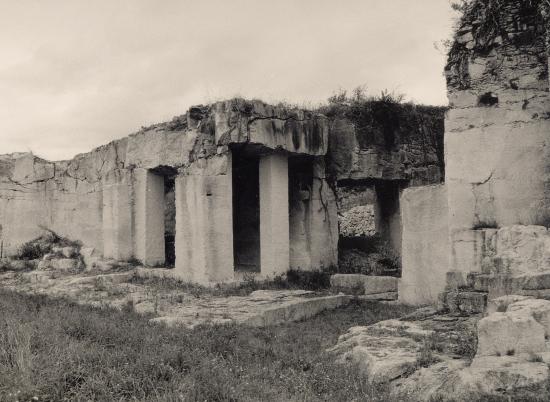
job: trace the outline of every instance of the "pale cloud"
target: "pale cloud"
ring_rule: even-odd
[[[364,84],[373,94],[386,88],[407,94],[410,99],[427,104],[446,104],[443,70],[445,56],[433,48],[433,43],[451,36],[453,15],[448,0],[279,0],[211,0],[195,1],[111,0],[83,1],[79,0],[17,1],[0,0],[0,48],[3,54],[0,63],[0,153],[31,150],[49,159],[66,159],[136,130],[141,126],[168,119],[184,112],[189,106],[238,95],[259,98],[274,102],[281,100],[308,105],[320,103],[340,88],[350,89]]]

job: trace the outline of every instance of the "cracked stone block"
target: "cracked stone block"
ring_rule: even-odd
[[[364,287],[366,295],[370,295],[391,292],[397,292],[398,288],[398,278],[394,277],[384,276],[367,276],[365,279]]]
[[[347,294],[358,295],[365,294],[365,275],[355,274],[336,274],[331,276],[330,280],[331,286],[334,290]]]
[[[398,284],[398,278],[385,276],[372,276],[357,274],[337,274],[331,276],[331,287],[337,290],[348,294],[361,295],[377,295],[397,292]]]
[[[490,300],[487,305],[486,314],[489,315],[496,312],[507,312],[508,306],[516,302],[534,298],[529,296],[515,295],[506,295],[508,296],[503,296]]]
[[[537,353],[546,351],[545,336],[545,329],[541,324],[537,322],[533,316],[523,311],[514,311],[516,312],[498,313],[494,313],[480,320],[478,324],[478,346],[476,356],[503,356],[524,353]]]
[[[356,364],[361,372],[370,382],[377,383],[387,383],[397,378],[410,371],[411,367],[416,363],[418,344],[414,340],[404,337],[382,336],[370,335],[357,331],[348,338],[339,343],[328,351],[338,356],[337,360],[341,362],[350,362]]]
[[[550,337],[550,301],[546,300],[527,298],[517,301],[509,305],[507,311],[510,312],[525,314],[531,314],[536,321],[544,327],[546,338]]]

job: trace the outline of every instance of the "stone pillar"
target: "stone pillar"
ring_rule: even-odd
[[[310,259],[311,263],[310,270],[321,270],[333,267],[338,264],[338,242],[339,238],[338,225],[338,215],[337,211],[336,198],[326,179],[326,171],[323,157],[316,157],[313,164],[313,179],[309,211],[310,215],[309,224],[310,224],[308,237],[310,242],[309,247]]]
[[[144,264],[149,266],[160,265],[165,262],[165,244],[164,233],[165,229],[164,214],[164,176],[157,175],[146,169],[134,169],[134,193],[135,229],[134,256]]]
[[[204,284],[233,281],[234,275],[232,190],[231,155],[223,155],[206,160],[199,160],[187,173],[176,178],[176,237],[175,242],[176,256],[175,273],[182,280]]]
[[[116,170],[109,173],[105,178],[103,182],[103,210],[102,214],[103,228],[103,253],[105,258],[112,258],[118,260],[128,260],[132,258],[133,250],[132,215],[130,175],[125,171]]]
[[[450,270],[448,257],[450,252],[449,240],[447,190],[444,185],[434,185],[432,186],[413,187],[403,191],[400,202],[402,220],[403,224],[401,258],[402,256],[402,273],[399,285],[399,300],[406,304],[416,305],[435,304],[438,299],[438,295],[444,290],[446,283],[446,274]]]
[[[261,157],[259,166],[260,202],[260,223],[261,275],[267,277],[286,273],[289,269],[289,211],[288,188],[288,159],[287,155],[273,154]]]

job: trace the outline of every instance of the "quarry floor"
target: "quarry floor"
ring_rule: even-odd
[[[96,307],[111,307],[126,311],[134,311],[147,317],[152,322],[183,326],[190,328],[203,324],[216,324],[235,323],[261,327],[306,319],[315,315],[322,311],[337,308],[350,303],[353,298],[349,296],[293,289],[254,290],[257,286],[253,281],[248,285],[219,288],[208,288],[184,284],[173,279],[139,274],[156,271],[139,268],[116,272],[84,272],[76,273],[36,270],[25,272],[15,272],[11,271],[0,273],[0,283],[3,288],[30,295],[45,295],[56,298],[63,298],[78,304]]]
[[[369,324],[408,313],[412,308],[369,302],[354,302],[335,311],[322,313],[308,320],[262,328],[231,324],[198,326],[194,329],[153,325],[143,315],[111,308],[99,309],[38,295],[26,295],[0,289],[0,401],[60,400],[221,401],[391,401],[385,388],[367,385],[359,372],[352,367],[338,365],[326,349],[335,345],[339,336],[352,326]]]
[[[261,284],[253,282],[239,286],[206,288],[145,274],[141,267],[111,272],[7,271],[0,273],[0,401],[43,400],[224,400],[317,401],[326,400],[387,401],[428,400],[459,371],[467,370],[476,352],[476,326],[480,316],[443,314],[430,307],[416,308],[393,302],[376,302],[326,291],[319,292],[278,288],[286,285],[270,283],[271,289],[258,289]]]

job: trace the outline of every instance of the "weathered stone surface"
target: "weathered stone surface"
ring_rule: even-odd
[[[442,118],[444,109],[434,109],[428,110],[421,107],[410,107],[406,105],[396,105],[394,109],[395,115],[395,121],[391,129],[383,130],[381,123],[376,124],[377,114],[372,113],[370,122],[375,122],[374,127],[365,130],[364,124],[354,122],[346,117],[338,116],[331,118],[329,168],[338,180],[349,179],[359,180],[363,179],[410,180],[415,185],[439,183],[442,175],[442,151],[440,139],[443,132]],[[416,124],[411,124],[410,119],[415,119]]]
[[[394,277],[386,276],[366,276],[364,279],[364,294],[368,295],[372,295],[390,292],[397,292],[398,282],[398,278]]]
[[[359,295],[365,293],[365,275],[355,274],[336,274],[331,276],[330,281],[331,287],[336,291],[340,291],[346,294]]]
[[[422,328],[422,326],[417,323],[409,321],[393,319],[394,320],[387,320],[381,321],[368,327],[370,331],[378,331],[398,333],[404,333],[411,336],[422,337],[427,337],[433,334],[433,330],[427,330]]]
[[[361,295],[357,297],[361,300],[380,301],[397,301],[398,299],[398,292],[396,291],[394,292],[389,292],[381,293],[366,295]]]
[[[350,303],[351,297],[342,295],[330,296],[315,293],[310,291],[294,290],[271,291],[267,290],[256,291],[247,296],[217,297],[199,289],[199,295],[193,292],[181,290],[177,286],[167,287],[159,285],[157,281],[133,280],[136,276],[149,274],[153,271],[174,271],[166,269],[154,269],[140,268],[140,274],[133,270],[96,275],[92,275],[88,272],[80,273],[61,271],[35,271],[22,273],[23,281],[11,272],[5,273],[0,272],[0,284],[5,288],[29,294],[40,294],[56,297],[63,297],[80,304],[102,307],[131,308],[141,314],[151,314],[154,318],[150,321],[170,325],[179,325],[190,328],[203,324],[235,323],[259,327],[274,325],[311,318],[323,311],[339,308]],[[164,281],[172,280],[168,276],[164,276]]]
[[[440,398],[444,400],[451,395],[459,400],[469,390],[461,384],[458,373],[462,370],[467,367],[467,362],[463,360],[448,361],[442,362],[425,368],[421,368],[408,377],[396,381],[392,387],[392,396],[397,400],[431,401]]]
[[[462,384],[465,388],[473,391],[477,389],[489,394],[493,394],[519,392],[523,389],[534,393],[543,391],[549,378],[549,370],[547,365],[542,362],[528,362],[521,358],[513,356],[492,357],[476,357],[472,362],[471,366],[458,373]]]
[[[95,261],[95,258],[99,257],[99,253],[92,247],[82,247],[80,250],[80,254],[84,263],[86,268],[89,269],[93,266],[93,262]]]
[[[515,295],[506,295],[508,296],[503,296],[490,300],[487,305],[486,314],[489,315],[493,313],[500,312],[507,312],[508,306],[516,302],[518,302],[534,298],[529,296]]]
[[[532,315],[537,322],[543,326],[545,333],[546,338],[550,338],[550,301],[546,300],[528,298],[524,298],[526,299],[516,301],[508,306],[507,311],[522,314],[528,315]]]
[[[286,108],[281,106],[272,106],[260,101],[248,101],[240,99],[218,102],[212,106],[215,129],[215,143],[239,143],[244,142],[261,145],[273,149],[283,149],[292,152],[316,155],[323,155],[327,153],[329,128],[327,118],[322,115],[302,110]]]
[[[469,266],[477,272],[487,256],[496,251],[500,255],[496,270],[508,269],[514,272],[526,272],[549,268],[542,255],[540,246],[544,228],[536,229],[530,225],[545,225],[548,220],[550,198],[548,169],[550,134],[548,115],[550,103],[546,47],[547,33],[541,10],[542,2],[530,6],[514,1],[500,2],[499,7],[489,10],[490,3],[475,1],[459,27],[461,34],[457,39],[449,56],[446,70],[450,108],[446,116],[445,153],[445,180],[449,193],[450,223],[452,248],[451,267]],[[486,230],[500,227],[496,250],[486,250],[481,242],[464,243],[461,232],[476,229]],[[490,33],[478,28],[479,16],[492,14],[493,21],[498,21],[499,29]],[[468,43],[461,42],[462,37],[468,38]]]
[[[289,158],[289,223],[290,269],[301,270],[311,271],[332,268],[338,265],[338,250],[339,232],[337,223],[338,219],[338,210],[336,203],[337,199],[332,189],[327,183],[327,176],[324,157],[316,157],[311,160],[312,176],[303,173],[309,170],[304,168],[293,158]],[[309,190],[304,198],[304,188]]]
[[[217,214],[206,214],[212,221],[188,227],[210,229],[192,248],[176,247],[185,251],[178,258],[180,268],[185,258],[198,270],[208,266],[211,272],[196,276],[198,281],[232,281],[233,258],[228,251],[217,256],[216,249],[227,249],[219,245],[227,243],[232,249],[232,238],[218,229],[224,219],[228,230],[232,230],[231,191],[231,153],[230,144],[247,143],[249,152],[261,154],[263,159],[286,158],[291,154],[314,157],[308,203],[304,204],[304,214],[294,215],[293,233],[299,232],[306,240],[296,244],[292,250],[295,262],[303,255],[298,268],[311,270],[330,267],[337,263],[338,224],[334,194],[327,182],[324,159],[328,146],[328,119],[315,112],[268,105],[262,102],[236,99],[207,106],[192,107],[188,113],[169,122],[143,128],[137,133],[77,156],[70,161],[50,162],[26,153],[0,156],[0,223],[4,254],[11,255],[25,242],[39,236],[42,226],[95,249],[98,255],[91,256],[127,261],[137,258],[151,265],[161,264],[164,259],[163,209],[156,206],[163,201],[163,175],[180,175],[179,181],[188,181],[189,195],[200,194],[206,198],[199,205],[206,205],[215,198],[220,202],[211,209]],[[288,177],[287,171],[276,170],[270,181],[275,199],[285,185],[278,182]],[[282,258],[266,275],[285,273],[289,266]],[[189,212],[197,222],[203,215],[195,208]],[[196,246],[203,241],[212,243],[210,251]],[[179,243],[186,238],[179,226],[176,236]],[[267,225],[275,227],[284,221],[279,217]],[[178,209],[185,209],[183,199],[177,199]],[[288,220],[289,207],[280,206]],[[184,222],[185,211],[179,211],[179,221]],[[95,265],[98,261],[86,261],[87,266]],[[199,254],[197,258],[184,253],[188,252]],[[271,239],[285,239],[278,234]],[[74,257],[66,250],[66,258]],[[215,188],[216,195],[208,199]],[[184,197],[184,192],[179,192],[179,198]],[[266,205],[264,211],[273,209]],[[187,279],[195,277],[183,274]]]
[[[355,274],[336,274],[331,276],[331,287],[337,291],[341,291],[348,294],[363,295],[377,295],[392,292],[397,292],[397,287],[398,279],[394,277],[374,276]]]
[[[389,382],[399,377],[410,370],[410,367],[415,364],[417,357],[417,343],[409,338],[386,336],[377,336],[364,333],[360,333],[341,342],[335,347],[328,351],[340,355],[339,362],[350,362],[356,364],[368,380],[375,383],[380,383]]]
[[[402,258],[402,276],[399,287],[399,300],[405,303],[416,305],[435,303],[439,294],[446,286],[446,274],[449,270],[449,249],[447,217],[447,192],[444,185],[408,189],[403,192],[400,200],[403,229]]]
[[[536,397],[538,393],[543,392],[549,377],[549,371],[546,363],[530,362],[512,356],[488,357],[475,358],[470,366],[465,360],[446,361],[435,364],[427,368],[421,368],[410,376],[392,384],[392,394],[396,399],[409,398],[405,400],[423,401],[442,400],[474,400],[482,396],[520,395],[524,397]]]
[[[545,328],[533,318],[530,314],[523,311],[500,313],[494,313],[482,319],[478,324],[478,343],[477,356],[503,356],[524,353],[537,353],[546,351],[545,338]]]

